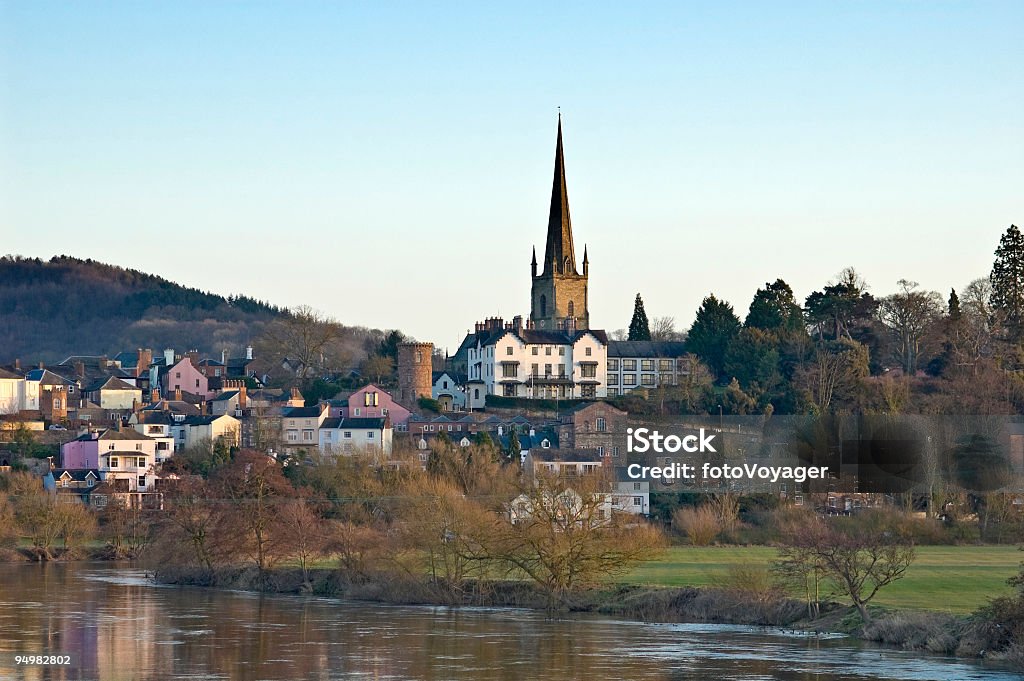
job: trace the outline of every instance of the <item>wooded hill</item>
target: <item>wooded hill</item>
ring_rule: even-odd
[[[72,354],[112,356],[125,349],[174,347],[180,351],[194,348],[215,357],[226,347],[235,355],[259,337],[267,323],[281,317],[285,310],[245,296],[223,296],[184,286],[150,274],[93,261],[58,255],[49,261],[8,255],[0,259],[0,364],[19,358],[25,363],[60,361]]]

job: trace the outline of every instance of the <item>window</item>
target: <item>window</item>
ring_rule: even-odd
[[[303,441],[309,442],[313,440],[313,430],[303,430]]]
[[[180,372],[176,372],[176,376],[175,377],[176,379],[180,379],[181,378],[181,374]]]
[[[629,386],[634,386],[637,384],[636,375],[634,374],[623,374],[623,384]]]
[[[110,457],[109,462],[110,469],[111,468],[118,468],[119,466],[119,461],[118,457]]]
[[[586,398],[594,398],[596,395],[596,390],[594,385],[585,385],[581,387],[581,397]]]
[[[658,363],[660,371],[671,371],[673,368],[673,360],[669,359],[660,359]]]
[[[633,505],[636,506],[642,506],[642,497],[636,496],[637,497],[633,497]]]
[[[512,346],[508,346],[507,348],[506,346],[506,355],[510,356],[513,355],[513,348]]]
[[[343,437],[346,439],[351,439],[352,437],[352,432],[350,431],[344,431]]]
[[[609,388],[607,391],[608,396],[611,397],[617,397],[619,394],[619,390],[616,388]]]
[[[538,355],[538,351],[539,351],[538,347],[534,346],[531,349],[531,354],[534,355]]]
[[[539,366],[537,363],[533,363],[532,365],[531,363],[531,375],[537,378],[539,370]]]
[[[597,417],[596,422],[596,428],[598,432],[606,432],[606,419],[603,417]]]
[[[545,346],[545,355],[551,355],[552,348],[550,347],[552,346]]]
[[[381,411],[381,415],[383,416],[387,416],[388,414],[388,409],[386,408],[382,408]]]
[[[195,383],[195,387],[198,388],[200,387],[200,379],[196,379]]]
[[[146,458],[142,457],[137,458],[136,466],[139,468],[145,468],[146,466]]]
[[[619,376],[616,374],[612,374],[607,377],[607,381],[608,385],[618,385],[619,381]]]
[[[619,359],[608,359],[607,363],[607,367],[608,371],[619,371]]]
[[[214,376],[216,377],[220,377],[221,375],[221,369],[217,368],[214,371]]]
[[[597,452],[598,456],[603,457],[605,449],[604,446],[598,446],[597,448]]]
[[[518,371],[518,363],[504,363],[502,366],[503,373],[503,377],[512,378],[517,377]]]
[[[592,356],[592,349],[591,347],[587,347],[585,350],[585,355],[589,357],[590,356]]]
[[[328,430],[324,431],[323,432],[324,440],[329,442],[332,438],[332,431]]]
[[[136,443],[135,446],[135,450],[140,451],[142,450],[142,446],[141,443]]]
[[[374,439],[374,433],[373,431],[369,431],[367,434],[367,439]]]
[[[634,481],[633,486],[634,491],[641,491],[641,483],[639,482],[635,482]]]
[[[641,371],[654,371],[654,361],[649,359],[641,360]]]
[[[612,456],[616,459],[619,455],[619,447],[617,446],[613,446],[612,451]]]
[[[109,443],[108,448],[108,450],[114,450],[115,448],[115,444],[113,443]]]
[[[354,411],[354,415],[355,417],[359,417],[361,413],[361,412],[360,408],[356,407],[353,411]]]
[[[146,486],[146,476],[138,476],[138,487],[143,488]]]
[[[573,301],[569,301],[567,309],[568,313],[570,317],[574,316],[574,303]]]
[[[563,378],[563,380],[566,376],[566,368],[564,364],[559,364],[558,367],[558,372],[559,378]]]
[[[298,440],[298,435],[297,431],[293,430],[289,430],[287,433],[287,440],[290,442],[294,442]]]
[[[642,385],[647,386],[653,386],[655,383],[655,376],[652,374],[643,374],[641,378]]]
[[[596,365],[592,364],[584,364],[580,366],[581,370],[581,376],[585,378],[596,378]]]
[[[503,395],[506,397],[515,397],[516,393],[516,388],[515,384],[503,384]]]
[[[474,399],[477,400],[479,399],[479,389],[474,389]]]
[[[659,385],[674,385],[675,383],[672,374],[659,374]]]
[[[626,359],[622,361],[622,367],[624,371],[635,371],[637,367],[637,363],[635,359]]]
[[[565,348],[564,346],[560,346],[559,349],[559,356],[564,356],[565,354]]]

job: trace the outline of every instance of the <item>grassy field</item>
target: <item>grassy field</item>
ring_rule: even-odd
[[[872,603],[886,607],[938,610],[960,613],[969,612],[986,603],[990,597],[1011,593],[1005,579],[1017,573],[1024,554],[1014,546],[918,546],[916,559],[903,579],[881,590]],[[632,584],[675,586],[700,586],[720,584],[732,565],[766,565],[777,556],[775,549],[766,547],[710,547],[702,548],[676,547],[669,550],[660,560],[642,565],[623,581]]]

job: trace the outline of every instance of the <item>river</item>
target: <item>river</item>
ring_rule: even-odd
[[[1020,679],[1018,675],[985,667],[978,663],[877,648],[841,636],[813,636],[752,627],[688,624],[644,624],[589,616],[550,621],[534,612],[510,609],[461,609],[383,606],[322,598],[276,595],[153,585],[141,569],[107,563],[0,564],[0,679],[241,679],[496,680],[628,679],[632,681],[762,680],[809,681],[869,679],[924,680]],[[72,657],[70,666],[14,666],[13,654],[63,654]]]

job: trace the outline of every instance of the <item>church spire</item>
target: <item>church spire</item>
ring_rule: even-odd
[[[555,274],[578,274],[576,268],[564,166],[561,118],[559,113],[554,173],[544,263],[544,275]]]

